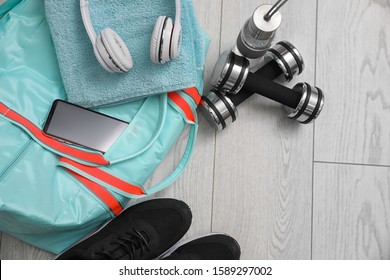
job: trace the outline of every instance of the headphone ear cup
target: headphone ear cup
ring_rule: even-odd
[[[154,28],[151,38],[150,49],[150,57],[152,62],[156,64],[160,64],[160,47],[159,49],[162,32],[162,31],[164,23],[166,17],[164,16],[159,16],[155,25]]]
[[[173,27],[172,19],[165,16],[160,16],[157,21],[152,34],[150,48],[150,57],[153,63],[160,64],[170,61],[170,51],[171,39]]]
[[[164,23],[165,23],[166,16],[159,16],[155,25],[154,28],[151,39],[150,50],[150,57],[152,62],[156,64],[160,64],[161,58],[160,45],[163,32]]]
[[[132,67],[133,63],[131,55],[127,47],[121,38],[112,29],[106,28],[101,33],[97,38],[94,49],[95,55],[98,61],[103,68],[107,71],[113,73],[121,73],[129,71]]]
[[[101,39],[106,50],[110,57],[112,61],[115,65],[120,71],[115,72],[128,72],[133,66],[133,61],[130,52],[127,47],[125,43],[122,39],[116,32],[109,28],[105,28],[101,33]]]
[[[161,50],[160,50],[162,55],[161,58],[161,63],[165,63],[171,60],[170,53],[171,48],[171,44],[173,29],[173,22],[171,18],[167,18],[163,28],[163,32],[160,44]]]
[[[103,45],[101,38],[101,35],[99,35],[96,40],[96,42],[94,48],[94,52],[97,59],[100,65],[107,71],[111,73],[117,72],[115,70],[115,68],[116,68],[109,57],[109,56]]]
[[[171,42],[170,51],[170,55],[171,59],[177,59],[180,53],[181,35],[182,30],[181,25],[177,25],[175,24],[173,28],[172,38]]]

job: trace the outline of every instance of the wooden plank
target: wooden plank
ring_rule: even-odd
[[[302,126],[286,118],[280,106],[259,96],[254,96],[239,107],[238,121],[217,135],[215,173],[215,185],[213,215],[213,231],[225,232],[236,238],[242,246],[242,259],[309,259],[311,255],[311,213],[313,125]],[[301,79],[311,83],[314,81],[316,20],[316,1],[305,0],[297,2],[291,1],[282,9],[283,23],[277,34],[276,42],[281,39],[290,41],[301,51],[306,63],[306,68],[302,76],[289,85],[291,87]],[[260,3],[253,0],[238,1],[224,0],[223,5],[221,50],[227,50],[232,47],[242,25]]]
[[[54,259],[55,255],[45,251],[41,250],[23,242],[9,235],[2,233],[0,252],[0,259],[3,260],[47,260]]]
[[[390,168],[384,167],[358,166],[331,164],[323,164],[315,163],[314,190],[313,237],[313,259],[390,259]]]
[[[319,2],[318,39],[317,82],[322,86],[327,97],[325,110],[316,125],[315,142],[315,160],[320,161],[370,164],[379,165],[390,165],[390,128],[389,124],[390,114],[390,85],[389,81],[390,73],[390,7],[379,2],[366,0],[357,1],[349,0],[341,1],[329,0]]]

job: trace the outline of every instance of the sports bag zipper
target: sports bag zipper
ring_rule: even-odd
[[[30,138],[13,157],[5,166],[0,172],[0,181],[5,177],[6,177],[9,172],[10,172],[12,168],[19,160],[28,150],[31,146],[33,142],[34,141]]]

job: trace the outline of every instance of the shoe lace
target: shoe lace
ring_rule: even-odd
[[[109,244],[114,245],[118,245],[118,247],[111,251],[106,251],[103,247],[102,251],[95,253],[100,256],[106,259],[121,259],[127,256],[132,260],[134,260],[136,255],[136,251],[140,248],[140,257],[142,257],[146,251],[150,251],[150,247],[148,242],[143,234],[136,229],[131,232],[124,232],[124,236],[118,237],[117,241],[113,241]],[[120,256],[114,256],[115,251],[122,249],[125,253]]]

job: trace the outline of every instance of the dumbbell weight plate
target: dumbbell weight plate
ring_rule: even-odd
[[[217,130],[222,130],[226,128],[226,126],[235,121],[237,117],[238,113],[237,109],[230,99],[215,91],[210,91],[207,95],[203,96],[202,101],[199,107],[201,112],[205,117],[208,122]]]
[[[316,87],[313,87],[307,83],[299,83],[292,89],[302,94],[301,100],[298,105],[294,110],[286,106],[284,107],[287,115],[290,119],[294,119],[303,124],[308,124],[315,120],[320,114],[323,108],[324,104],[324,96],[322,90]]]
[[[264,63],[268,63],[269,61],[274,60],[278,63],[279,66],[282,70],[285,77],[286,81],[291,81],[294,76],[301,74],[305,66],[303,58],[299,51],[292,44],[287,41],[281,41],[276,44],[273,48],[269,49],[267,53],[264,57]]]
[[[237,55],[232,52],[225,51],[227,52],[222,53],[217,62],[214,68],[213,73],[211,79],[211,85],[215,88],[220,92],[224,94],[230,93],[231,94],[236,94],[241,90],[244,85],[249,72],[249,61],[245,58]]]

